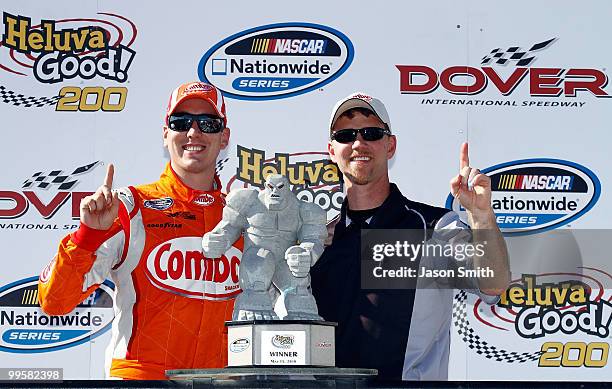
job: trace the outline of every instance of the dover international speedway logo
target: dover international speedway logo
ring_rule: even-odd
[[[510,97],[518,95],[529,97],[524,100],[475,98],[465,99],[445,97],[444,93],[436,98],[422,98],[421,105],[456,105],[534,107],[559,107],[582,108],[587,102],[575,100],[579,96],[593,96],[597,98],[607,98],[611,95],[606,89],[608,85],[608,76],[601,70],[584,66],[573,68],[564,68],[556,64],[550,67],[532,66],[543,52],[558,42],[558,37],[530,45],[528,50],[516,45],[503,49],[499,47],[490,50],[482,57],[479,67],[460,65],[439,69],[424,65],[400,64],[396,65],[400,76],[400,93],[405,94],[417,94],[425,95],[433,93],[440,87],[447,93],[458,96],[478,96],[482,94]],[[546,100],[535,100],[536,97],[544,97]],[[525,92],[516,92],[520,88],[524,88]]]
[[[99,12],[99,18],[70,18],[55,20],[41,19],[40,24],[35,24],[30,17],[3,12],[4,29],[0,49],[0,70],[16,77],[19,82],[30,74],[42,85],[52,85],[69,80],[77,79],[84,80],[101,79],[121,84],[128,80],[128,71],[136,53],[130,48],[136,39],[137,31],[135,24],[125,17],[113,13]],[[27,96],[6,85],[0,85],[0,99],[5,103],[17,106],[30,107],[39,107],[55,105],[57,111],[73,111],[92,112],[96,111],[115,112],[123,110],[127,97],[127,88],[122,86],[113,86],[105,87],[95,84],[91,86],[63,86],[59,92],[47,97]],[[37,87],[36,91],[43,90]]]
[[[601,190],[600,181],[591,170],[574,162],[552,159],[525,159],[505,163],[481,170],[491,178],[492,192],[492,205],[498,225],[506,235],[535,233],[560,227],[580,217],[590,210],[598,201]],[[465,211],[450,193],[445,206],[454,210],[465,220]]]
[[[101,161],[96,161],[68,170],[54,169],[35,172],[24,180],[20,189],[12,188],[0,188],[0,230],[71,230],[78,227],[75,221],[79,219],[80,201],[85,197],[91,195],[93,191],[82,191],[77,189],[84,176],[90,173],[99,165]]]
[[[224,96],[243,100],[267,100],[284,98],[309,92],[329,83],[337,78],[348,69],[353,60],[354,50],[352,43],[343,33],[327,26],[308,23],[281,23],[257,27],[237,33],[219,42],[204,54],[198,65],[198,73],[200,80],[214,85],[224,92]]]
[[[105,281],[100,287],[68,314],[60,316],[51,316],[44,313],[40,308],[38,301],[38,277],[33,277],[15,282],[0,288],[0,351],[15,353],[37,353],[53,351],[75,346],[88,341],[100,335],[109,330],[114,317],[112,296],[114,286],[109,281]]]

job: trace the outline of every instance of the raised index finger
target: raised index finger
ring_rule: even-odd
[[[465,142],[461,145],[460,152],[460,172],[464,167],[469,166],[469,163],[468,148],[468,144],[469,143]]]
[[[114,166],[113,164],[109,164],[107,168],[106,175],[105,180],[104,178],[104,183],[103,185],[107,187],[112,189],[113,180],[114,170]]]

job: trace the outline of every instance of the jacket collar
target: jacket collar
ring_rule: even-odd
[[[367,228],[380,228],[391,227],[397,225],[397,221],[402,218],[402,213],[398,213],[397,210],[398,205],[402,205],[406,200],[395,183],[390,183],[390,192],[388,196],[373,216],[366,221]],[[353,224],[351,220],[347,215],[348,205],[348,198],[345,197],[340,210],[340,217],[336,225],[334,236],[340,236]]]

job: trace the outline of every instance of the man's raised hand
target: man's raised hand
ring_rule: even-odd
[[[112,225],[118,215],[119,205],[118,192],[112,192],[114,169],[113,164],[109,164],[107,168],[106,174],[103,185],[98,188],[95,193],[82,199],[80,205],[80,222],[93,229],[102,230],[108,230]]]
[[[468,212],[489,213],[492,211],[491,204],[491,181],[489,177],[481,173],[478,169],[470,167],[468,151],[468,143],[464,142],[461,146],[460,153],[460,169],[459,174],[450,180],[451,192],[453,195]]]

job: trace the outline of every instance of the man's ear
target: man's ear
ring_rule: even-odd
[[[389,138],[387,144],[387,159],[391,159],[394,155],[396,151],[397,144],[397,140],[395,135],[389,135]]]
[[[328,142],[327,147],[329,156],[332,161],[332,162],[336,163],[336,159],[335,150],[331,142]]]
[[[167,146],[167,137],[169,129],[168,128],[165,124],[163,127],[163,144],[166,148]]]
[[[221,147],[221,149],[225,149],[228,146],[230,137],[230,128],[226,127],[222,132]]]

